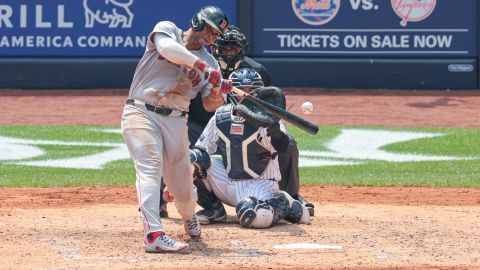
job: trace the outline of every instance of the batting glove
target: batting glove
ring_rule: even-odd
[[[221,85],[222,81],[222,76],[220,72],[216,70],[211,67],[207,67],[206,71],[205,72],[205,79],[210,83],[213,85]]]
[[[221,81],[220,90],[222,94],[228,94],[232,92],[232,87],[233,89],[232,82],[233,81],[227,80],[223,80]]]
[[[205,74],[205,79],[210,83],[215,86],[220,85],[222,80],[222,76],[220,72],[213,68],[209,66],[203,61],[199,59],[195,62],[193,67],[199,70],[203,73]]]

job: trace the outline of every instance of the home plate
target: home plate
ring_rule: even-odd
[[[291,244],[286,244],[274,245],[273,248],[280,249],[324,249],[337,250],[341,250],[342,248],[341,246],[337,245],[325,245],[309,243],[293,243]]]

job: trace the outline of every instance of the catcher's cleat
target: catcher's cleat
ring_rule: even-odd
[[[190,236],[193,240],[199,240],[201,237],[201,230],[199,221],[197,216],[194,214],[191,220],[184,221],[184,228],[185,230]]]
[[[196,214],[201,225],[206,225],[214,223],[225,222],[227,217],[227,215],[224,207],[221,203],[218,208],[211,208],[199,210]]]
[[[169,214],[168,216],[167,203],[162,203],[161,202],[159,211],[160,217],[164,218],[168,218]]]
[[[176,241],[169,237],[162,231],[155,231],[157,232],[152,232],[147,235],[144,242],[144,248],[146,252],[153,253],[184,253],[188,251],[189,245],[185,243],[176,242]]]
[[[313,204],[309,202],[300,195],[298,194],[295,195],[291,197],[301,202],[307,209],[309,213],[309,215],[313,217],[314,215],[314,206]]]

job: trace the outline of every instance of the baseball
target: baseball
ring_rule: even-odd
[[[301,105],[301,109],[302,113],[307,114],[309,114],[313,112],[313,104],[310,102],[305,102]]]

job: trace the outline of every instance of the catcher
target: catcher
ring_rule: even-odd
[[[281,174],[278,162],[278,154],[286,151],[289,145],[289,138],[285,132],[285,127],[280,123],[278,118],[244,99],[240,100],[235,95],[229,95],[230,103],[219,108],[211,119],[194,147],[194,151],[197,153],[194,164],[197,168],[194,182],[199,190],[198,202],[202,207],[207,208],[214,204],[216,209],[224,209],[222,203],[235,207],[239,222],[242,226],[252,228],[268,228],[282,219],[292,223],[305,224],[310,224],[310,216],[307,208],[300,201],[293,199],[286,191],[280,191],[278,183],[281,179]],[[274,87],[258,87],[263,85],[260,75],[255,70],[248,68],[243,68],[234,72],[231,77],[233,85],[247,92],[256,89],[251,93],[261,99],[285,109],[285,99],[281,89]],[[212,196],[207,195],[213,193],[220,200],[211,201]]]
[[[223,36],[218,37],[210,47],[213,55],[216,58],[221,70],[223,78],[226,79],[232,76],[237,76],[235,70],[242,68],[248,68],[253,69],[260,75],[259,78],[255,78],[255,87],[270,86],[270,77],[266,68],[261,64],[246,55],[248,46],[248,42],[245,36],[237,26],[229,25]],[[311,216],[314,216],[314,205],[306,200],[299,194],[300,188],[299,163],[299,150],[295,139],[290,135],[288,135],[290,141],[287,150],[283,153],[279,153],[278,160],[282,179],[279,183],[280,189],[285,191],[295,199],[303,203],[307,208]],[[188,134],[190,142],[190,148],[192,148],[200,136],[214,112],[207,112],[203,106],[201,94],[198,94],[191,102],[189,107],[188,130]],[[201,224],[208,224],[226,220],[226,213],[223,208],[217,207],[219,203],[218,199],[211,198],[212,206],[203,205],[204,209],[199,210],[196,214]],[[168,218],[167,201],[162,200],[160,205],[160,215]]]

